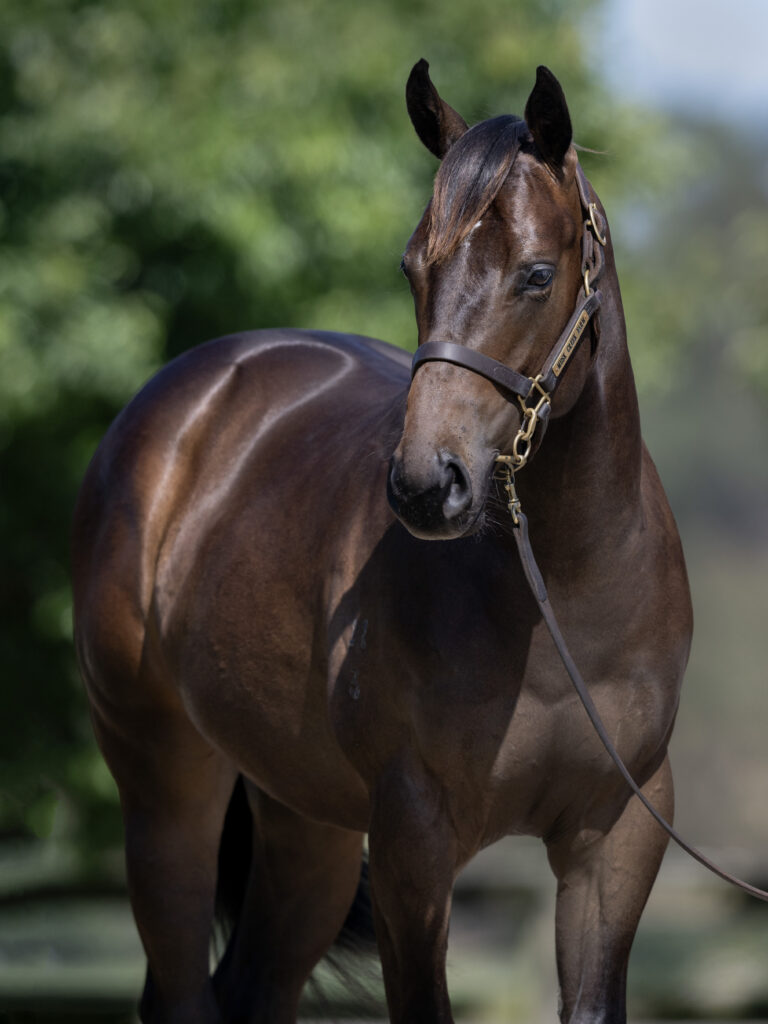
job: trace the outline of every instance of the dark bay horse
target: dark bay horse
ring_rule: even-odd
[[[521,405],[490,379],[445,360],[423,362],[409,387],[409,358],[380,341],[318,332],[271,330],[229,336],[194,349],[157,374],[117,418],[99,448],[82,487],[74,530],[76,643],[99,744],[118,784],[124,817],[130,898],[149,964],[141,1014],[146,1024],[293,1023],[303,983],[340,931],[357,889],[364,835],[368,833],[373,911],[391,1021],[401,1024],[446,1024],[452,1020],[445,971],[452,887],[458,872],[477,851],[509,833],[541,836],[557,883],[556,943],[563,1022],[623,1022],[629,949],[667,839],[619,777],[577,700],[526,584],[493,474],[496,457],[510,450],[521,428]],[[643,445],[610,238],[606,236],[599,316],[591,319],[558,384],[546,432],[538,425],[518,488],[552,604],[591,694],[622,757],[662,813],[672,815],[673,794],[667,751],[690,641],[691,611],[681,546],[659,479]],[[402,263],[414,296],[420,344],[461,345],[533,377],[590,284],[582,279],[584,209],[568,110],[557,80],[540,68],[524,118],[501,117],[471,127],[438,96],[422,60],[408,79],[407,103],[417,134],[442,161],[432,200],[409,243]],[[252,865],[238,923],[220,969],[210,978],[209,949],[222,827],[237,778],[244,780],[252,817]]]

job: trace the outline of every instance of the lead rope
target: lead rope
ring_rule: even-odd
[[[601,719],[587,687],[570,654],[549,601],[543,578],[535,560],[529,538],[527,518],[522,511],[516,491],[512,466],[513,458],[509,456],[498,456],[499,469],[495,478],[502,480],[508,497],[508,507],[513,522],[515,539],[526,579],[560,657],[581,702],[600,740],[629,787],[653,817],[679,847],[714,874],[757,899],[768,902],[768,892],[741,880],[721,868],[685,840],[666,820],[645,795],[618,753]]]

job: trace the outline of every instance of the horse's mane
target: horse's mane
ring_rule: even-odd
[[[443,161],[436,177],[433,197],[430,208],[426,259],[428,264],[439,263],[452,254],[495,199],[514,162],[523,141],[530,138],[526,123],[516,116],[506,114],[473,126],[450,148]]]

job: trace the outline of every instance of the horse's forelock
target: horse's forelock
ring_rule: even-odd
[[[439,263],[453,253],[494,200],[509,173],[523,140],[528,135],[525,121],[510,115],[498,117],[474,126],[454,144],[446,155],[436,177],[433,197],[430,210],[426,260],[428,264]]]

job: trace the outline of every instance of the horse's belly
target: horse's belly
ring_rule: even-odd
[[[184,679],[182,695],[189,716],[200,733],[235,764],[239,771],[271,796],[309,818],[342,827],[363,831],[367,829],[369,814],[368,793],[359,776],[341,752],[329,728],[326,713],[313,707],[322,701],[323,680],[313,678],[309,682],[294,674],[281,675],[273,670],[270,674],[223,676],[213,687],[199,676]]]
[[[208,630],[189,630],[178,672],[179,688],[187,714],[203,736],[266,793],[307,817],[344,827],[366,830],[369,818],[368,790],[343,754],[332,732],[327,709],[326,674],[313,664],[311,630],[298,628],[280,633],[255,627],[248,631],[227,630],[211,608]]]

